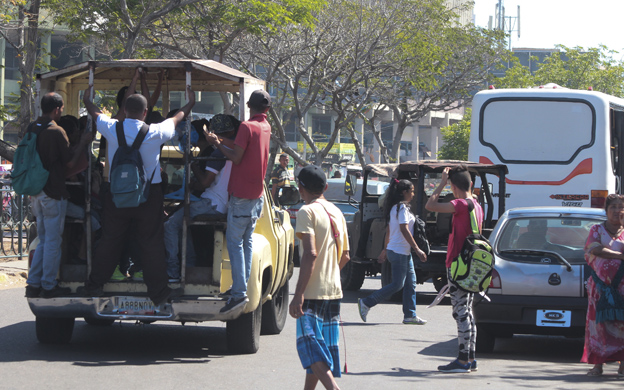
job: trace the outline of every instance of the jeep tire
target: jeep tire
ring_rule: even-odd
[[[231,354],[253,354],[257,352],[259,348],[260,335],[262,320],[263,305],[259,302],[257,308],[253,311],[242,315],[234,320],[227,321],[226,330],[226,335],[228,350]]]

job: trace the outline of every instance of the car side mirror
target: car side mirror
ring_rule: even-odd
[[[300,195],[298,189],[293,186],[288,187],[282,187],[279,197],[279,202],[281,205],[290,206],[294,205],[300,202]]]
[[[348,196],[353,196],[356,194],[357,190],[357,179],[355,175],[349,174],[346,179],[345,181],[344,194]]]

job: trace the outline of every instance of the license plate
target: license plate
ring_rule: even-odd
[[[154,304],[151,299],[147,298],[127,297],[118,297],[118,310],[119,314],[130,315],[154,315],[156,311]]]
[[[549,327],[570,327],[571,321],[571,311],[565,310],[537,310],[536,321],[536,326]]]

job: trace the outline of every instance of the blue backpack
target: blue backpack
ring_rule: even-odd
[[[119,146],[113,158],[110,177],[112,200],[117,208],[129,208],[138,206],[146,201],[149,195],[149,189],[154,173],[148,182],[146,179],[144,167],[141,155],[139,149],[149,130],[148,124],[143,124],[132,145],[129,147],[126,141],[123,127],[123,123],[118,121],[116,125],[116,131]]]
[[[44,168],[39,154],[37,150],[37,139],[39,134],[50,126],[50,123],[44,125],[40,125],[34,122],[29,125],[27,132],[21,141],[16,150],[13,161],[13,168],[11,176],[12,180],[12,184],[15,192],[21,195],[29,195],[33,196],[39,194],[43,189],[49,177],[49,171]]]

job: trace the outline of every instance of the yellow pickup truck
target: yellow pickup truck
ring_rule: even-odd
[[[186,266],[186,259],[182,258],[182,276],[179,282],[169,283],[172,288],[183,287],[184,295],[168,303],[157,306],[147,297],[146,285],[140,280],[112,280],[105,284],[103,297],[79,297],[75,290],[84,284],[91,268],[92,240],[87,239],[87,261],[77,261],[71,255],[72,231],[77,230],[69,228],[64,232],[63,257],[59,273],[59,286],[71,287],[72,295],[48,299],[28,298],[29,305],[36,318],[36,332],[38,340],[43,343],[65,343],[70,342],[76,318],[83,318],[90,325],[109,325],[118,320],[140,321],[146,323],[157,321],[198,322],[205,321],[226,321],[228,350],[233,353],[254,353],[258,350],[260,334],[279,334],[283,329],[288,311],[289,281],[293,271],[294,231],[287,212],[275,207],[269,191],[265,188],[263,211],[253,234],[253,263],[248,286],[249,304],[242,310],[224,314],[219,313],[226,302],[218,296],[232,284],[231,269],[225,241],[226,218],[187,218],[183,236],[192,233],[201,235],[197,261],[193,267]],[[214,61],[200,60],[126,60],[106,62],[88,62],[44,74],[38,76],[38,96],[53,91],[59,92],[65,100],[65,114],[80,116],[81,92],[92,82],[96,91],[115,91],[128,84],[137,67],[150,68],[147,81],[153,91],[159,71],[164,70],[162,110],[167,113],[170,97],[177,91],[184,91],[187,84],[197,93],[212,92],[226,93],[245,102],[253,90],[264,88],[264,82]],[[174,189],[176,180],[189,181],[189,175],[179,175],[182,168],[193,160],[193,152],[175,151],[175,146],[166,146],[161,156],[161,167],[169,176],[169,182]],[[66,224],[84,225],[90,230],[90,217],[83,220],[67,220]],[[248,115],[248,109],[241,103],[238,117],[244,120]],[[91,198],[86,194],[86,216],[91,214]],[[298,201],[298,193],[291,193],[293,205]],[[175,202],[170,200],[167,207],[173,207]],[[34,241],[31,250],[37,246]]]

